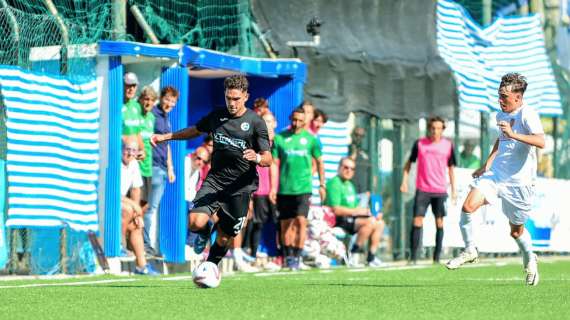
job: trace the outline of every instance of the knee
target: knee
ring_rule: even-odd
[[[189,225],[191,230],[194,231],[200,230],[206,226],[209,220],[209,216],[207,214],[203,213],[190,213],[189,216]]]
[[[471,203],[467,202],[465,202],[462,208],[463,212],[470,213],[474,213],[478,208],[477,206]]]
[[[513,239],[518,239],[522,234],[522,232],[518,230],[511,230],[510,234]]]
[[[216,239],[217,244],[221,246],[226,247],[232,242],[233,238],[233,237],[230,236],[225,234],[225,233],[218,230],[218,235]]]

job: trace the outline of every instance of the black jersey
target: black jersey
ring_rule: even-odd
[[[269,151],[270,147],[266,125],[263,119],[249,109],[240,117],[232,117],[226,109],[214,110],[195,125],[200,132],[207,132],[212,134],[214,143],[211,168],[206,179],[215,187],[230,193],[235,193],[247,191],[252,192],[257,189],[258,183],[256,164],[243,158],[243,152],[247,149],[253,149],[258,153],[262,151]]]

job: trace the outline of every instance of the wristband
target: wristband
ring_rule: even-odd
[[[256,154],[256,156],[255,163],[258,164],[261,162],[261,156],[260,154]]]

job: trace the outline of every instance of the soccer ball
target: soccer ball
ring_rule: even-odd
[[[219,286],[221,279],[221,275],[217,265],[211,262],[206,261],[197,266],[194,270],[192,274],[192,278],[194,283],[200,288],[215,288]]]

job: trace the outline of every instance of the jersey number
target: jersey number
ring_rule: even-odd
[[[240,232],[240,231],[243,227],[246,221],[247,217],[240,217],[239,219],[238,217],[238,222],[235,224],[233,228],[234,228],[236,234]]]

